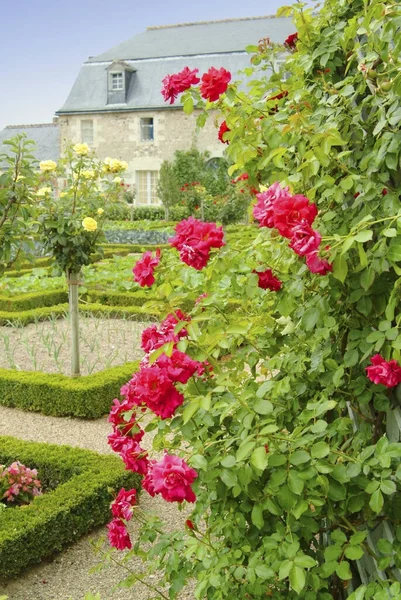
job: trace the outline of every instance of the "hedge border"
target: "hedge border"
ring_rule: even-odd
[[[0,462],[7,463],[19,460],[26,465],[47,471],[47,479],[59,479],[59,484],[56,488],[36,498],[28,505],[23,508],[9,508],[1,512],[0,527],[0,576],[4,578],[15,577],[25,568],[50,556],[97,526],[106,523],[110,518],[111,489],[116,493],[120,487],[132,488],[140,486],[140,477],[124,470],[124,466],[121,460],[114,456],[101,455],[91,451],[67,446],[23,441],[7,436],[0,436]]]
[[[113,397],[119,396],[121,386],[127,382],[138,368],[140,362],[136,361],[101,371],[90,375],[74,378],[58,374],[51,374],[35,371],[19,371],[0,368],[0,405],[19,408],[26,411],[39,412],[48,415],[61,417],[68,416],[87,418],[100,418],[109,412]]]
[[[137,321],[147,321],[156,319],[160,316],[161,312],[152,307],[152,310],[145,309],[141,306],[111,306],[94,303],[79,303],[79,310],[94,315],[101,315],[116,318],[124,318]],[[8,326],[17,325],[26,325],[30,323],[41,321],[50,318],[63,318],[68,312],[68,303],[53,306],[39,307],[32,309],[20,311],[0,311],[0,325]]]

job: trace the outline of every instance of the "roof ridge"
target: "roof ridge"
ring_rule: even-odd
[[[46,127],[50,127],[55,126],[53,127],[58,127],[58,123],[42,123],[38,124],[24,124],[8,125],[3,129],[23,128],[33,128]]]
[[[272,19],[276,18],[276,15],[264,15],[262,16],[246,17],[230,18],[218,20],[205,21],[191,22],[187,22],[176,24],[164,25],[152,26],[148,26],[145,30],[157,30],[170,28],[181,27],[210,24],[219,23],[225,23],[243,21],[247,21],[263,19]]]

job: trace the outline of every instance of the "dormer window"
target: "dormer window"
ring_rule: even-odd
[[[124,76],[123,72],[117,72],[115,73],[110,73],[111,92],[112,91],[120,91],[124,90]]]
[[[130,65],[124,61],[120,60],[113,61],[106,69],[107,71],[107,104],[126,104],[129,93],[132,86],[132,76],[134,71]]]

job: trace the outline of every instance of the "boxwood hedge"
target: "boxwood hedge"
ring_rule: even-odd
[[[0,463],[7,464],[17,460],[31,468],[37,468],[46,493],[36,498],[27,506],[8,508],[1,512],[0,527],[0,577],[5,578],[15,577],[22,570],[61,549],[95,527],[108,521],[111,517],[109,506],[115,492],[121,487],[131,488],[140,486],[140,477],[124,470],[123,462],[115,456],[100,455],[91,451],[65,446],[24,441],[6,436],[0,436]]]

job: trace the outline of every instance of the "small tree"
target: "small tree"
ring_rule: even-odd
[[[108,158],[103,162],[96,160],[86,144],[77,144],[67,150],[65,158],[61,159],[58,165],[52,161],[44,161],[39,165],[47,185],[37,190],[37,196],[43,198],[40,219],[41,232],[45,249],[52,254],[58,266],[66,275],[69,292],[69,300],[72,334],[72,376],[80,376],[78,309],[78,289],[82,267],[90,263],[95,251],[101,251],[100,243],[103,238],[102,228],[104,205],[110,201],[117,200],[120,193],[121,179],[118,175],[128,167],[124,161]],[[56,198],[55,192],[58,176],[64,178],[67,185]]]
[[[157,192],[158,196],[162,202],[165,210],[165,219],[169,221],[169,212],[171,207],[177,204],[180,199],[180,189],[175,172],[174,167],[169,161],[163,161],[160,169],[157,187]]]

